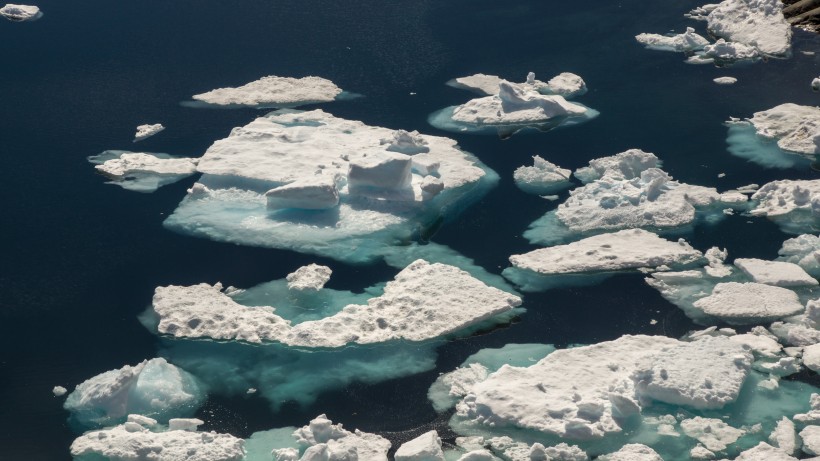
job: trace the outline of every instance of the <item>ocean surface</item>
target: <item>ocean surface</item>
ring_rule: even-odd
[[[44,18],[31,24],[0,21],[0,141],[2,208],[0,271],[0,460],[70,460],[68,447],[77,435],[52,388],[56,384],[69,388],[97,374],[157,356],[159,341],[137,321],[158,285],[210,283],[247,287],[278,278],[311,261],[332,267],[331,288],[357,290],[389,280],[398,270],[383,264],[356,266],[293,252],[239,246],[174,234],[161,225],[196,179],[190,178],[146,196],[106,184],[85,158],[108,149],[133,149],[198,157],[214,142],[263,113],[255,110],[204,110],[180,106],[193,95],[219,87],[240,85],[267,75],[324,77],[364,98],[319,105],[331,114],[375,125],[452,137],[501,176],[499,187],[430,237],[471,258],[492,273],[501,273],[510,255],[535,248],[521,236],[528,224],[558,204],[525,194],[513,185],[512,172],[538,154],[568,169],[634,147],[657,154],[676,180],[723,189],[778,179],[818,178],[813,169],[767,169],[727,153],[724,121],[788,102],[818,106],[820,98],[808,85],[820,72],[820,38],[795,29],[793,58],[727,68],[686,65],[681,54],[646,50],[633,39],[640,32],[683,31],[687,25],[704,26],[682,17],[699,1],[592,0],[587,2],[456,0],[225,0],[41,1]],[[478,349],[511,343],[588,344],[637,333],[680,335],[697,326],[635,275],[620,275],[595,286],[524,295],[525,313],[510,325],[451,342],[439,348],[436,370],[375,385],[357,384],[324,394],[308,407],[287,403],[274,413],[259,396],[211,396],[199,413],[208,428],[245,437],[255,431],[291,425],[301,426],[320,413],[348,427],[379,433],[398,443],[431,426],[452,437],[425,397],[428,387],[440,373],[450,371]],[[521,82],[530,70],[542,81],[565,71],[582,75],[590,91],[576,100],[602,113],[585,125],[543,133],[520,133],[511,138],[445,133],[428,125],[427,116],[437,109],[465,101],[473,95],[444,85],[450,79],[482,72]],[[731,257],[774,258],[786,235],[769,221],[736,215],[683,236],[697,248],[726,247]],[[136,145],[131,143],[137,124],[162,122],[167,131]],[[711,79],[726,75],[739,78],[734,86],[717,86]]]

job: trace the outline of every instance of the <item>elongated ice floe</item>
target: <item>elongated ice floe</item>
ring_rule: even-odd
[[[137,414],[129,416],[129,421],[121,425],[85,433],[73,441],[70,450],[74,459],[80,461],[88,459],[135,460],[176,461],[244,461],[246,453],[244,447],[245,441],[229,434],[196,431],[196,425],[180,424],[181,428],[175,428],[173,424],[168,428],[155,428],[156,422]]]
[[[514,180],[516,184],[522,191],[538,195],[543,195],[558,191],[571,186],[571,170],[561,168],[537,155],[533,156],[533,166],[522,166],[516,169],[513,174]]]
[[[161,124],[145,124],[137,126],[137,130],[135,135],[134,142],[141,141],[150,137],[164,130],[166,128]]]
[[[88,161],[93,164],[98,172],[112,179],[111,183],[132,191],[150,193],[165,185],[171,184],[195,174],[197,159],[173,156],[159,153],[143,153],[113,150],[109,150],[95,156],[88,157]]]
[[[171,415],[193,414],[205,397],[204,392],[196,379],[185,371],[159,358],[144,361],[134,366],[126,366],[120,369],[108,371],[89,379],[78,385],[65,401],[64,407],[72,413],[72,417],[82,425],[103,425],[119,422],[131,413],[146,415],[165,422]]]
[[[559,93],[574,95],[581,94],[585,88],[583,80],[575,79],[573,75],[560,75],[547,84],[535,80],[534,74],[530,73],[525,83],[514,83],[495,77],[479,74],[475,76],[455,80],[455,86],[474,89],[489,96],[473,99],[462,105],[449,107],[433,113],[427,120],[434,126],[441,129],[456,132],[479,133],[498,133],[503,139],[525,128],[536,128],[543,131],[560,126],[569,126],[589,120],[597,116],[598,112],[577,103],[569,102],[560,94],[553,93],[550,89],[553,85]],[[497,89],[491,91],[490,84],[497,81]]]
[[[221,287],[204,284],[188,287],[173,286],[157,288],[152,308],[159,318],[158,332],[181,338],[205,338],[254,342],[276,342],[292,346],[313,347],[339,347],[349,344],[370,344],[402,339],[413,341],[421,341],[446,335],[510,310],[522,303],[518,297],[485,285],[460,269],[442,264],[432,264],[420,259],[407,267],[385,286],[383,295],[369,299],[367,305],[348,305],[334,315],[293,325],[287,320],[277,315],[274,308],[265,306],[251,307],[242,306],[220,291]]]
[[[295,107],[308,104],[333,101],[342,93],[341,89],[329,80],[319,77],[311,76],[299,78],[268,76],[235,88],[231,87],[217,89],[193,96],[194,104],[188,104],[196,107],[198,103],[205,105],[230,108],[241,107],[272,108]]]
[[[635,37],[638,42],[645,45],[647,48],[656,50],[682,52],[699,50],[709,43],[707,39],[696,33],[693,28],[688,27],[684,33],[672,35],[664,35],[644,33],[640,34]]]
[[[586,84],[582,78],[575,74],[567,72],[562,73],[545,82],[536,79],[534,73],[530,72],[527,76],[525,84],[530,86],[533,89],[543,94],[549,94],[560,95],[566,98],[570,98],[584,94],[587,90]],[[503,82],[511,82],[494,75],[476,74],[471,76],[457,78],[450,81],[448,85],[458,88],[471,90],[483,95],[497,95],[499,91],[499,85]]]
[[[752,46],[759,50],[762,54],[779,57],[789,56],[791,52],[791,27],[782,14],[783,4],[780,0],[724,0],[709,12],[706,16],[707,26],[710,32],[718,37]]]
[[[719,85],[732,85],[736,83],[737,82],[737,78],[728,76],[723,76],[725,77],[718,77],[712,80]]]
[[[638,444],[629,444],[626,445],[616,452],[600,456],[598,459],[601,461],[664,461],[656,451],[646,445]]]
[[[514,267],[504,270],[504,275],[527,291],[544,289],[571,281],[563,276],[574,275],[579,277],[578,282],[584,281],[583,275],[598,275],[602,273],[642,268],[655,268],[661,266],[680,269],[703,262],[703,255],[681,239],[675,242],[664,239],[651,232],[640,229],[629,229],[616,232],[592,236],[573,243],[535,250],[526,254],[510,256],[510,261]]]
[[[326,256],[350,262],[368,262],[380,258],[394,246],[412,241],[428,228],[453,215],[486,193],[499,178],[470,154],[462,151],[452,139],[369,126],[360,122],[341,119],[319,110],[307,112],[279,110],[233,130],[230,136],[214,143],[199,161],[197,170],[204,175],[165,223],[166,227],[183,233],[241,244],[287,249]]]
[[[37,6],[13,4],[7,4],[0,9],[0,16],[2,16],[9,20],[17,22],[28,21],[39,19],[43,14]]]

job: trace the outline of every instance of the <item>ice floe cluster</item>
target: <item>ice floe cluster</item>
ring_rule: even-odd
[[[267,76],[238,87],[229,87],[216,89],[192,96],[194,101],[185,104],[194,107],[210,107],[233,108],[245,107],[260,108],[290,108],[309,104],[334,101],[343,91],[331,81],[324,78],[312,76],[297,78],[273,76]]]
[[[19,22],[35,20],[41,18],[43,14],[37,6],[13,4],[7,4],[0,9],[0,15],[11,21]]]
[[[508,137],[525,128],[534,128],[544,131],[561,126],[570,126],[587,121],[597,116],[598,112],[579,104],[566,99],[586,93],[586,86],[583,80],[575,74],[563,73],[545,83],[535,79],[535,75],[531,72],[524,83],[514,83],[495,76],[480,74],[456,79],[449,84],[453,86],[476,91],[487,96],[474,99],[462,105],[449,107],[433,113],[428,120],[433,126],[447,131],[471,133],[497,133],[502,137]]]

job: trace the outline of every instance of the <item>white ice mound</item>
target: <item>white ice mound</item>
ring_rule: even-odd
[[[820,91],[820,77],[819,77],[812,79],[811,86],[812,90],[816,92]]]
[[[245,457],[244,441],[229,434],[221,434],[213,432],[200,432],[170,429],[158,431],[153,431],[143,426],[147,421],[137,415],[127,423],[106,429],[88,432],[77,438],[71,445],[71,454],[78,460],[106,458],[111,460],[192,461],[243,461]]]
[[[702,253],[694,249],[682,239],[676,242],[664,239],[651,232],[640,229],[629,229],[621,231],[593,236],[569,244],[540,249],[524,254],[511,256],[510,261],[515,268],[532,272],[541,276],[606,272],[663,266],[678,268],[698,263],[703,261]],[[516,276],[515,271],[505,270],[504,275],[519,284],[526,278]],[[524,283],[524,289],[533,288]]]
[[[818,281],[810,275],[798,265],[789,262],[775,261],[769,261],[751,258],[739,258],[734,261],[734,265],[738,267],[755,282],[770,285],[783,287],[800,286],[809,286],[818,285]]]
[[[65,401],[64,407],[71,412],[74,419],[85,425],[102,425],[120,421],[132,413],[147,415],[160,420],[167,420],[170,415],[192,414],[204,399],[204,393],[195,378],[185,371],[160,358],[154,358],[133,366],[126,366],[120,369],[108,371],[89,379],[78,385]]]
[[[748,283],[729,282],[717,284],[710,295],[695,302],[694,306],[708,315],[719,318],[731,324],[764,323],[801,313],[805,309],[796,293],[784,288],[756,283]]]
[[[273,449],[273,456],[275,460],[328,461],[387,461],[387,453],[391,446],[390,442],[386,439],[377,435],[358,431],[350,432],[343,428],[342,424],[334,424],[323,414],[310,421],[308,425],[296,430],[293,435],[302,451],[301,458],[298,451],[290,449]],[[290,457],[291,453],[297,456]]]
[[[402,339],[413,341],[422,341],[446,335],[465,328],[512,309],[521,303],[520,298],[484,284],[464,271],[448,265],[418,260],[408,266],[386,285],[382,295],[368,300],[367,305],[348,305],[335,315],[294,325],[276,314],[274,308],[265,306],[249,307],[240,305],[220,290],[221,286],[202,284],[189,287],[172,286],[156,288],[152,307],[159,317],[158,332],[180,338],[205,338],[254,342],[276,342],[292,346],[313,347],[341,347],[347,344],[370,344]]]
[[[137,129],[133,143],[134,142],[141,141],[150,137],[164,130],[166,128],[161,124],[145,124],[137,126]]]
[[[705,418],[697,416],[693,418],[682,421],[680,425],[683,432],[688,436],[697,440],[702,443],[704,447],[713,452],[719,452],[724,450],[730,445],[734,444],[745,432],[744,430],[735,428],[718,419],[712,418]]]
[[[583,80],[573,74],[566,75],[562,74],[547,83],[535,80],[534,74],[530,73],[526,83],[513,83],[499,78],[497,90],[490,92],[484,87],[491,79],[483,74],[479,79],[468,78],[459,83],[456,79],[456,86],[476,89],[488,96],[471,100],[464,104],[443,109],[432,114],[428,120],[432,125],[440,129],[458,132],[497,133],[502,137],[507,137],[522,129],[530,127],[545,131],[552,128],[577,124],[594,118],[599,113],[580,104],[567,101],[561,93],[571,95],[580,94],[586,89]],[[556,93],[549,89],[554,82]]]
[[[734,461],[797,461],[797,458],[791,456],[780,449],[774,447],[764,442],[760,442],[758,445],[741,453]]]
[[[733,77],[725,76],[723,77],[718,77],[712,80],[717,84],[720,85],[732,85],[736,83],[737,82],[737,78]]]
[[[785,241],[781,247],[778,260],[794,263],[798,265],[808,273],[815,277],[820,277],[820,236],[809,234],[804,234],[799,236]]]
[[[598,158],[589,161],[589,166],[578,168],[573,175],[585,184],[589,183],[601,178],[608,172],[615,172],[625,179],[632,179],[640,177],[641,173],[646,170],[652,168],[661,168],[661,162],[654,154],[643,151],[639,149],[629,149],[629,150],[610,156]]]
[[[288,289],[302,291],[318,291],[325,285],[330,278],[332,271],[329,267],[315,264],[301,267],[292,273],[288,274],[287,279]]]
[[[95,156],[88,157],[89,162],[95,165],[95,169],[102,174],[112,179],[111,183],[132,191],[149,193],[165,185],[171,184],[196,173],[196,165],[198,159],[178,157],[157,153],[138,153],[123,151],[110,150]]]
[[[535,79],[535,73],[531,72],[527,76],[525,83],[522,85],[527,85],[531,88],[543,94],[549,94],[560,95],[566,98],[570,98],[584,94],[587,90],[586,84],[581,77],[575,74],[567,72],[563,72],[546,82]],[[457,78],[449,82],[448,85],[458,88],[471,90],[483,95],[497,95],[500,89],[499,85],[503,82],[512,83],[498,76],[481,74],[481,73],[470,76]]]
[[[762,187],[750,198],[758,203],[750,212],[753,216],[765,216],[777,222],[785,232],[794,233],[816,232],[820,218],[820,180],[778,180],[766,184]]]
[[[640,444],[627,444],[616,452],[601,456],[597,459],[601,461],[664,461],[656,451],[646,445]]]
[[[0,16],[2,16],[9,20],[17,22],[28,21],[39,19],[43,15],[38,6],[11,4],[7,4],[0,9]]]
[[[245,107],[268,108],[295,107],[308,104],[333,101],[342,93],[341,89],[329,80],[319,77],[311,76],[299,78],[268,76],[235,88],[230,87],[216,89],[205,93],[194,95],[193,100],[219,107]]]
[[[483,381],[477,383],[457,406],[457,415],[476,424],[498,427],[512,426],[534,430],[572,439],[591,439],[622,431],[622,421],[638,413],[653,400],[698,408],[720,408],[736,399],[750,368],[752,356],[744,347],[721,337],[705,338],[691,344],[665,337],[637,336],[624,336],[616,340],[593,345],[556,351],[529,367],[504,366]],[[704,368],[703,363],[709,363],[710,367]]]
[[[395,461],[444,461],[445,459],[442,449],[442,443],[436,430],[431,430],[401,445],[395,453]]]
[[[755,128],[756,134],[765,140],[776,141],[778,147],[784,151],[813,157],[820,152],[820,107],[805,106],[789,103],[785,103],[764,111],[756,112],[748,121]]]
[[[451,216],[482,195],[497,182],[497,176],[471,155],[459,149],[455,140],[369,126],[360,122],[341,119],[319,110],[305,112],[281,109],[233,130],[230,136],[214,143],[199,161],[198,168],[204,175],[164,224],[171,229],[216,240],[312,253],[352,262],[364,262],[376,260],[392,247],[416,238],[428,227],[447,215]]]
[[[686,62],[692,64],[706,64],[715,63],[721,65],[726,65],[743,61],[754,61],[760,58],[760,53],[757,48],[737,42],[727,41],[723,39],[719,39],[713,44],[706,45],[702,50],[689,57]]]
[[[533,166],[522,166],[516,169],[513,174],[515,183],[522,191],[538,195],[544,195],[569,187],[571,184],[570,178],[571,170],[561,168],[537,155],[533,156]]]
[[[710,32],[718,37],[752,46],[759,50],[762,54],[781,57],[789,56],[791,51],[791,27],[782,13],[783,3],[779,0],[724,0],[706,16],[707,26]]]
[[[649,49],[665,51],[683,52],[699,50],[709,43],[707,39],[696,33],[693,28],[688,27],[684,33],[666,36],[664,35],[644,33],[640,34],[635,37],[638,42],[645,45]]]

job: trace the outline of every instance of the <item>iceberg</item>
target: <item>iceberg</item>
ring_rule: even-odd
[[[548,95],[560,95],[566,98],[583,95],[587,90],[586,84],[581,77],[575,74],[567,72],[563,72],[546,82],[541,81],[536,79],[534,72],[529,72],[525,83],[540,93]],[[512,83],[498,76],[481,74],[481,73],[470,76],[457,78],[447,82],[448,85],[457,88],[470,90],[480,94],[490,96],[498,94],[499,90],[499,85],[503,82]]]
[[[706,15],[707,26],[710,33],[722,38],[754,47],[762,54],[775,57],[788,57],[791,52],[791,27],[783,15],[783,3],[779,0],[725,0],[721,2]]]
[[[751,198],[757,205],[749,211],[752,216],[766,217],[776,222],[784,232],[798,234],[817,231],[820,212],[820,180],[778,180],[766,184],[757,191]]]
[[[684,33],[668,36],[656,34],[642,33],[635,37],[638,42],[645,45],[649,49],[664,51],[685,52],[701,50],[704,46],[710,44],[708,40],[695,32],[694,28],[688,27]]]
[[[315,264],[301,267],[286,277],[288,290],[307,291],[320,291],[329,280],[332,273],[331,269],[326,266],[322,266]]]
[[[163,358],[150,359],[133,366],[127,365],[120,369],[108,371],[89,379],[78,385],[65,401],[64,408],[72,413],[72,419],[83,426],[104,425],[123,421],[128,414],[135,413],[145,415],[161,421],[167,421],[170,416],[182,414],[192,414],[204,400],[205,393],[197,379],[187,372],[169,363]]]
[[[137,129],[133,143],[134,142],[141,141],[150,137],[164,130],[166,128],[161,124],[145,124],[137,126]]]
[[[733,42],[722,39],[718,39],[715,43],[704,46],[702,50],[689,57],[686,62],[690,64],[715,64],[719,66],[725,66],[740,62],[747,61],[751,62],[760,59],[760,54],[757,48],[737,42]]]
[[[196,169],[204,174],[164,224],[173,231],[240,244],[286,249],[329,257],[351,263],[371,262],[384,257],[394,246],[406,244],[484,195],[498,180],[498,176],[470,154],[460,150],[453,139],[396,131],[338,118],[320,110],[308,111],[279,110],[232,131],[230,136],[214,143],[199,161]]]
[[[343,93],[341,89],[329,80],[320,77],[312,76],[297,78],[273,76],[267,76],[235,88],[231,87],[221,88],[192,96],[194,101],[184,104],[191,107],[209,107],[232,108],[250,107],[255,108],[291,108],[309,104],[334,101]]]
[[[386,439],[377,435],[363,432],[358,430],[351,432],[343,428],[342,424],[334,424],[323,414],[315,418],[307,425],[294,431],[292,435],[298,447],[274,448],[272,452],[273,459],[280,461],[288,460],[313,461],[321,460],[334,461],[387,461],[387,453],[391,446],[390,442]]]
[[[40,18],[43,14],[37,6],[12,4],[7,4],[0,9],[0,15],[11,21],[19,22],[28,21],[32,21]]]
[[[160,187],[177,182],[196,173],[196,167],[197,159],[171,156],[167,154],[157,153],[139,153],[115,150],[109,150],[95,156],[88,157],[88,161],[95,165],[96,171],[112,179],[110,183],[132,191],[147,193],[153,192]]]
[[[517,186],[524,192],[539,195],[545,195],[570,187],[572,184],[570,178],[571,170],[561,168],[537,155],[533,156],[533,166],[522,166],[516,169],[513,174],[514,180]]]

